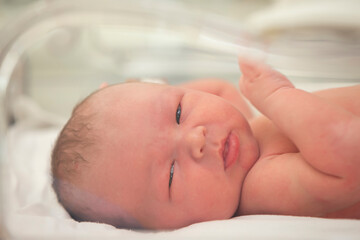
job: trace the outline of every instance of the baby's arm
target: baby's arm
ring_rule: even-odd
[[[243,74],[240,83],[240,88],[243,93],[257,109],[270,119],[283,132],[293,141],[298,148],[303,159],[314,169],[317,175],[322,174],[321,178],[311,176],[312,171],[309,171],[309,178],[314,179],[321,179],[321,184],[314,182],[312,186],[307,186],[305,190],[308,190],[314,186],[324,186],[328,189],[327,196],[317,196],[323,197],[328,200],[332,200],[341,193],[350,194],[359,201],[360,197],[359,185],[360,181],[360,118],[336,105],[332,104],[317,96],[295,88],[287,78],[264,64],[259,62],[240,60],[240,67]],[[305,181],[301,179],[297,182],[301,184]]]
[[[244,116],[248,119],[252,118],[253,116],[252,112],[242,96],[239,90],[235,88],[235,86],[230,83],[223,80],[213,79],[202,79],[200,80],[191,81],[181,85],[183,87],[201,91],[213,94],[221,97],[229,101],[242,112]]]

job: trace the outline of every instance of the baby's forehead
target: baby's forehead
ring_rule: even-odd
[[[94,97],[110,96],[110,95],[119,93],[126,94],[131,94],[133,93],[128,91],[134,91],[139,90],[144,87],[148,89],[155,88],[166,85],[167,84],[157,84],[145,82],[123,82],[121,83],[113,84],[98,90],[94,93]]]
[[[176,88],[176,86],[171,86],[167,84],[152,83],[146,82],[126,82],[124,83],[114,84],[99,90],[93,94],[92,99],[95,103],[99,102],[103,102],[109,100],[111,101],[124,99],[129,98],[135,99],[138,98],[142,98],[146,94],[150,94],[153,92],[156,94],[163,89],[165,89],[168,87]]]
[[[121,129],[121,136],[126,138],[131,137],[134,133],[143,134],[139,132],[142,129],[155,126],[157,129],[161,123],[165,121],[164,118],[172,118],[173,113],[170,113],[174,104],[168,104],[169,99],[173,102],[172,94],[168,94],[168,90],[169,85],[165,85],[145,83],[128,83],[113,85],[107,87],[101,90],[94,95],[92,100],[93,104],[93,109],[98,118],[98,127],[109,132],[109,136],[112,136],[116,130]],[[154,92],[150,91],[154,88]],[[165,111],[170,108],[171,110]],[[150,119],[152,121],[146,121]]]

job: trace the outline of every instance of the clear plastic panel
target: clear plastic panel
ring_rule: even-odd
[[[32,7],[19,19],[8,26],[1,35],[5,37],[0,40],[0,89],[2,98],[6,101],[5,106],[10,107],[11,97],[16,97],[21,92],[27,94],[47,110],[63,115],[69,114],[73,105],[99,86],[103,82],[114,83],[123,81],[129,78],[166,78],[171,85],[196,78],[209,77],[219,77],[235,81],[240,75],[236,62],[237,54],[233,46],[248,44],[250,37],[244,26],[234,25],[219,18],[204,18],[194,13],[184,12],[179,8],[159,2],[153,5],[107,0],[105,1],[58,1],[40,2]],[[11,121],[11,114],[6,121]]]

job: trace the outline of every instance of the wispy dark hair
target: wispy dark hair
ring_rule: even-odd
[[[51,161],[51,168],[53,179],[52,185],[57,197],[59,201],[70,215],[73,218],[78,221],[85,221],[88,219],[83,219],[84,213],[83,214],[84,209],[80,208],[74,206],[71,200],[72,191],[63,183],[68,182],[73,183],[79,180],[85,167],[89,165],[89,161],[88,157],[91,151],[94,151],[94,144],[96,139],[96,135],[94,132],[94,126],[93,124],[96,114],[91,111],[90,95],[78,104],[73,110],[70,118],[61,131],[58,137],[52,152]]]

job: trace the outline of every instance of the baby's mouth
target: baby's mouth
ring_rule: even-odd
[[[236,134],[232,132],[230,132],[226,139],[225,138],[222,142],[222,149],[221,147],[223,161],[224,163],[224,170],[226,170],[228,168],[238,159],[239,155],[239,140]]]

